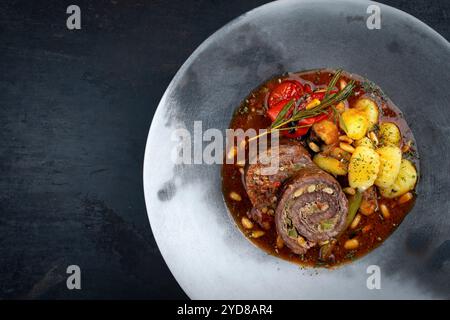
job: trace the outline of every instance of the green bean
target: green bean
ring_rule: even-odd
[[[349,206],[347,220],[346,226],[348,227],[352,222],[356,214],[357,213],[362,201],[362,193],[359,191],[357,189],[355,195],[351,196],[349,200]]]

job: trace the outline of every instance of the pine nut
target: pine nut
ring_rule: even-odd
[[[261,230],[255,230],[257,231],[252,231],[251,236],[253,238],[258,238],[264,236],[265,232]]]
[[[282,249],[284,246],[284,242],[282,238],[280,238],[282,237],[278,235],[276,241],[276,246],[278,249]]]
[[[328,194],[332,195],[334,192],[332,188],[328,187],[324,188],[323,187],[322,191]]]
[[[371,139],[375,146],[378,145],[379,142],[377,137],[375,133],[376,132],[371,131],[370,133],[369,131],[369,138]]]
[[[409,152],[411,149],[413,142],[414,141],[410,140],[404,144],[402,148],[402,152],[405,153]]]
[[[231,192],[230,192],[229,196],[232,200],[237,201],[241,201],[242,199],[242,197],[237,193],[233,191]]]
[[[356,190],[353,188],[351,187],[347,187],[343,189],[344,192],[350,195],[354,195],[356,194]]]
[[[351,229],[355,229],[357,227],[361,220],[361,215],[359,214],[357,214],[353,220],[350,226]]]
[[[305,191],[304,188],[300,188],[295,191],[293,196],[295,197],[293,198],[296,198],[302,195],[304,192]]]
[[[411,192],[407,192],[398,199],[398,204],[402,204],[410,201],[413,197],[413,196]]]
[[[344,248],[348,250],[353,250],[359,247],[359,243],[357,239],[351,239],[347,240],[344,244]]]
[[[248,229],[252,229],[254,225],[253,224],[251,220],[246,217],[242,217],[241,222],[244,228]]]
[[[341,135],[343,136],[339,136],[339,140],[345,142],[349,144],[352,144],[353,143],[353,139],[352,139],[349,137],[345,135]]]
[[[320,149],[318,145],[313,142],[310,142],[308,145],[312,151],[316,152],[316,153],[320,151]]]
[[[388,208],[385,204],[381,204],[380,207],[381,212],[384,218],[387,219],[390,217],[390,212]]]
[[[402,148],[402,150],[401,148],[402,153],[406,153],[410,151],[410,147],[411,148],[409,144],[405,144]]]
[[[316,186],[314,185],[309,185],[307,188],[308,193],[311,193],[315,191],[316,190]]]
[[[350,144],[341,142],[339,145],[341,149],[350,153],[353,153],[355,150],[356,149],[352,146]]]
[[[304,247],[306,245],[306,241],[302,236],[298,236],[297,238],[297,242],[300,246]]]
[[[340,79],[339,82],[339,86],[340,90],[342,90],[347,86],[347,82],[343,79]]]

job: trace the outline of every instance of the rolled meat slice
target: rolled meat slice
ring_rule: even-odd
[[[318,243],[324,242],[335,237],[345,229],[348,210],[348,201],[339,184],[335,178],[317,167],[307,167],[298,172],[297,174],[285,183],[275,214],[276,230],[288,247],[296,254],[302,254]]]
[[[286,139],[280,139],[278,153],[272,152],[272,148],[268,148],[267,155],[271,160],[278,155],[278,170],[273,174],[268,174],[263,170],[270,167],[273,162],[266,159],[262,162],[257,158],[253,164],[247,164],[245,172],[245,182],[246,190],[253,207],[247,215],[265,229],[269,229],[273,222],[275,209],[278,201],[278,192],[284,181],[291,177],[300,170],[308,166],[314,166],[314,165],[307,150],[299,142]]]

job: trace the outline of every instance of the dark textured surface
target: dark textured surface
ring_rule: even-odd
[[[59,1],[1,1],[0,6],[0,98],[0,123],[1,127],[0,162],[0,298],[182,298],[186,297],[169,272],[154,241],[146,214],[142,188],[142,165],[145,143],[150,123],[157,104],[169,82],[183,62],[204,39],[228,21],[266,1],[167,1],[118,1],[76,1],[82,11],[82,31],[68,31],[65,26],[66,7],[73,2]],[[446,39],[450,39],[450,3],[446,1],[405,1],[383,1],[414,15],[442,34]],[[65,267],[75,263],[82,268],[82,291],[68,291],[65,285]],[[411,242],[427,245],[428,239],[411,238]]]

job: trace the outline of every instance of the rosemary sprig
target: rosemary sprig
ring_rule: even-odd
[[[308,127],[312,126],[312,124],[307,124],[309,125],[293,126],[291,127],[279,128],[275,130],[282,131],[291,130],[296,129]]]
[[[328,86],[324,97],[327,98],[332,90],[336,84],[343,70],[342,69],[338,69],[331,80]]]
[[[352,92],[355,87],[354,80],[351,80],[344,89],[336,93],[331,95],[327,98],[324,98],[319,105],[313,108],[306,110],[300,110],[292,115],[290,118],[275,125],[271,125],[271,129],[276,129],[286,124],[315,116],[327,112],[327,108],[332,105],[334,105],[347,98],[351,95]]]
[[[329,94],[338,80],[342,72],[342,69],[338,69],[331,80],[327,88],[324,99],[320,103],[320,104],[310,109],[295,110],[288,119],[283,119],[296,101],[293,99],[284,106],[269,129],[263,133],[249,139],[249,141],[253,140],[270,133],[275,130],[291,130],[303,127],[308,127],[311,125],[303,126],[291,126],[283,128],[282,127],[293,122],[299,121],[303,119],[310,118],[328,112],[327,108],[336,104],[348,98],[352,93],[355,86],[355,81],[353,80],[349,81],[347,85],[339,92],[333,94]]]
[[[335,117],[335,121],[337,125],[338,125],[346,132],[348,131],[344,121],[343,120],[341,115],[338,110],[337,110],[335,106],[331,106],[332,109]]]
[[[282,121],[285,116],[290,109],[293,104],[295,101],[295,99],[292,99],[285,105],[279,113],[276,118],[272,124],[272,126],[277,124]]]

